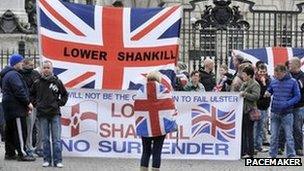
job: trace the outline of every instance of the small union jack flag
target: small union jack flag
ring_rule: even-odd
[[[139,89],[136,98],[135,96],[134,108],[136,120],[136,131],[139,136],[148,137],[152,137],[164,135],[171,132],[176,131],[177,127],[175,120],[177,113],[175,105],[171,91],[165,86],[154,81],[150,81]]]
[[[228,142],[232,139],[235,139],[235,129],[236,131],[235,124],[235,110],[229,111],[228,112],[217,109],[216,107],[206,103],[204,103],[199,105],[198,104],[197,108],[193,108],[191,113],[192,115],[192,130],[191,128],[192,136],[194,137],[198,136],[200,134],[209,134],[219,140],[223,142]]]

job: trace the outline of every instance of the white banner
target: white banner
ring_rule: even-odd
[[[69,100],[66,106],[62,108],[62,135],[63,155],[68,156],[103,157],[117,157],[140,158],[141,154],[141,138],[136,135],[135,121],[133,107],[133,98],[136,92],[132,91],[104,91],[84,89],[73,89],[69,91]],[[236,160],[240,158],[241,138],[242,113],[243,99],[236,93],[220,93],[174,92],[174,97],[179,114],[177,121],[179,128],[178,142],[176,132],[167,135],[163,147],[162,154],[162,158],[167,159],[203,159],[226,160]]]

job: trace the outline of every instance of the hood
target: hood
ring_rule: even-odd
[[[300,70],[300,72],[296,73],[291,73],[292,77],[296,79],[300,79],[301,77],[304,73],[304,72]]]
[[[14,68],[10,66],[6,66],[0,73],[0,77],[1,75],[2,79],[5,75],[6,74],[11,71],[16,70]]]
[[[51,76],[41,76],[41,79],[46,81],[49,82],[53,82],[58,79],[58,77],[54,75],[49,75]]]
[[[24,69],[19,72],[26,75],[28,74],[31,74],[33,70],[34,69]]]

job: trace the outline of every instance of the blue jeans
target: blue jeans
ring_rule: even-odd
[[[260,150],[262,149],[263,139],[263,130],[266,117],[267,119],[268,111],[266,110],[260,110],[261,114],[261,116],[260,120],[256,121],[255,120],[254,127],[254,146],[256,150]]]
[[[293,126],[293,134],[295,146],[295,150],[302,150],[303,148],[303,134],[302,130],[303,122],[303,118],[302,116],[304,112],[304,107],[300,108],[297,108],[293,110],[293,115],[294,119]],[[284,149],[285,143],[285,138],[283,129],[281,127],[279,135],[279,148]]]
[[[303,148],[303,135],[302,130],[303,122],[303,118],[302,116],[304,112],[304,107],[300,107],[302,108],[298,108],[294,110],[294,117],[293,132],[294,130],[293,134],[295,143],[295,150],[302,150]]]
[[[280,127],[282,127],[284,129],[285,137],[287,144],[287,149],[286,153],[287,157],[294,157],[295,155],[294,143],[293,132],[293,115],[292,113],[284,114],[279,114],[271,113],[271,132],[270,147],[269,156],[273,158],[277,157],[278,152],[279,134]]]
[[[26,152],[27,150],[28,155],[32,156],[34,151],[33,142],[33,132],[34,124],[36,119],[37,111],[35,107],[32,111],[32,113],[26,117],[27,131],[26,148]]]
[[[43,147],[43,154],[44,162],[47,162],[52,163],[52,153],[53,155],[53,159],[54,165],[55,165],[62,162],[62,155],[61,136],[61,117],[58,115],[55,116],[51,118],[48,118],[40,117],[39,120],[41,124],[42,137]],[[50,137],[50,133],[52,137],[52,152],[51,154]]]

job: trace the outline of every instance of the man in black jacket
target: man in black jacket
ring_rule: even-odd
[[[31,113],[31,114],[26,117],[27,129],[26,149],[26,151],[29,155],[33,156],[34,149],[33,144],[33,140],[36,140],[36,136],[34,135],[33,134],[34,124],[36,124],[37,125],[35,131],[37,134],[38,143],[35,141],[37,145],[35,150],[38,155],[38,156],[42,156],[42,148],[40,144],[41,144],[41,133],[36,131],[40,131],[39,126],[40,128],[39,121],[35,123],[36,119],[36,109],[34,108]],[[38,71],[34,70],[34,63],[33,58],[25,58],[23,61],[23,68],[20,72],[22,75],[29,89],[30,88],[31,88],[35,80],[36,80],[41,77]]]
[[[35,81],[31,89],[31,99],[33,103],[37,110],[37,116],[39,119],[41,125],[43,148],[43,154],[44,162],[42,166],[46,167],[50,166],[53,161],[55,167],[63,168],[62,160],[61,135],[61,121],[60,106],[64,106],[68,99],[68,94],[63,84],[57,77],[53,75],[53,67],[51,61],[44,61],[42,67],[41,74],[41,78]],[[52,152],[51,154],[50,139],[50,133],[52,137]]]
[[[31,161],[35,160],[35,158],[28,156],[25,151],[26,129],[26,116],[31,109],[33,108],[30,102],[29,97],[29,93],[28,88],[20,73],[17,72],[22,69],[22,63],[23,57],[18,54],[14,54],[10,56],[10,66],[6,66],[0,73],[1,79],[1,86],[3,94],[2,102],[5,120],[6,121],[5,138],[6,136],[5,146],[5,159],[9,160],[16,159],[15,148],[18,152],[18,160],[23,161]]]
[[[216,82],[215,75],[213,72],[214,67],[214,63],[210,58],[206,58],[204,61],[204,69],[200,68],[200,70],[199,71],[201,76],[200,81],[203,85],[204,86],[206,91],[212,91],[215,86],[216,86]]]
[[[263,141],[267,141],[266,133],[263,133],[268,131],[264,129],[267,124],[269,118],[268,115],[268,109],[270,106],[271,97],[264,97],[264,95],[271,81],[271,79],[267,72],[267,66],[263,63],[264,64],[259,64],[257,68],[257,72],[255,78],[256,80],[259,84],[261,88],[260,96],[258,102],[257,101],[257,106],[261,113],[261,117],[259,121],[255,121],[254,125],[255,133],[254,143],[255,149],[256,150],[260,152],[267,152],[268,150],[263,148],[262,145],[263,145]]]

